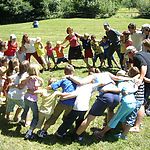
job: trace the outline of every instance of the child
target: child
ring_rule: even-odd
[[[0,41],[0,57],[3,57],[4,56],[4,52],[7,51],[8,47],[7,45],[9,44],[5,41]]]
[[[8,60],[7,56],[3,56],[0,61],[1,61],[0,72],[0,102],[2,98],[1,99],[1,94],[3,89],[4,83],[5,81],[7,68]]]
[[[16,36],[13,34],[11,34],[10,37],[10,41],[8,41],[8,48],[4,53],[4,55],[8,56],[8,58],[9,60],[14,57],[16,56],[16,52],[18,44],[16,40]]]
[[[13,119],[14,121],[18,121],[18,116],[22,109],[23,108],[24,110],[24,95],[27,88],[27,86],[25,86],[22,88],[20,88],[19,83],[21,83],[21,81],[29,76],[27,72],[27,70],[29,67],[29,61],[26,60],[21,62],[19,68],[19,72],[16,77],[15,82],[11,85],[9,85],[9,88],[7,96],[8,100],[8,104],[6,108],[7,114],[7,119],[9,119],[9,114],[14,111],[14,107],[16,104],[20,107],[17,110],[15,115]]]
[[[55,59],[53,53],[54,47],[52,47],[52,42],[50,41],[48,41],[46,42],[47,46],[45,46],[46,51],[47,50],[48,64],[48,71],[50,71],[51,60],[50,59],[52,59],[52,61],[53,61],[55,66],[54,67],[54,68],[57,67],[57,62],[56,64]]]
[[[63,63],[66,62],[68,63],[68,61],[66,57],[64,57],[63,50],[65,48],[69,46],[70,45],[64,46],[66,47],[60,46],[61,42],[62,41],[57,41],[56,43],[56,47],[54,47],[55,52],[56,50],[57,58],[57,64],[61,63],[62,61]]]
[[[58,129],[55,134],[57,137],[62,138],[63,136],[73,123],[75,120],[76,122],[76,131],[84,119],[84,117],[89,108],[89,103],[91,95],[93,92],[98,90],[98,87],[99,83],[91,84],[95,82],[94,81],[93,79],[92,83],[87,84],[79,86],[79,84],[74,92],[63,95],[64,96],[60,99],[64,100],[70,98],[76,97],[75,103],[73,108],[71,112],[69,114],[65,119]],[[81,134],[78,139],[80,142],[82,139],[83,134]]]
[[[42,66],[44,68],[39,71],[42,73],[47,70],[46,69],[45,67],[47,66],[47,62],[45,58],[45,53],[43,48],[43,44],[41,42],[41,38],[39,37],[37,37],[35,43],[34,42],[35,49],[37,52],[37,54],[41,59],[43,63]]]
[[[73,107],[75,100],[75,98],[70,98],[72,99],[64,100],[65,101],[59,100],[59,101],[56,106],[54,110],[54,113],[52,115],[46,122],[43,129],[39,132],[38,133],[38,137],[44,138],[47,133],[47,131],[50,126],[51,125],[55,124],[56,121],[63,111],[65,111],[63,117],[63,121],[64,119],[71,111]],[[54,90],[60,87],[61,87],[63,91],[62,90],[63,94],[65,92],[73,92],[76,88],[76,84],[70,80],[68,79],[62,79],[54,83],[47,87],[49,88],[46,89],[52,89]],[[72,65],[67,65],[66,67],[65,65],[64,71],[65,75],[73,75],[75,73],[74,68]]]
[[[40,90],[33,91],[35,92],[29,91],[32,92],[34,94],[41,94],[42,100],[42,102],[40,108],[39,114],[39,118],[36,128],[42,129],[41,128],[41,127],[46,119],[46,122],[50,117],[54,111],[55,106],[58,96],[61,92],[54,90],[38,89]],[[57,82],[57,79],[56,79],[52,77],[52,79],[51,77],[48,81],[48,86],[49,86],[54,83]],[[41,131],[40,129],[37,133]]]
[[[110,92],[122,92],[122,101],[120,106],[115,114],[109,122],[107,126],[100,132],[101,131],[95,131],[94,134],[101,138],[105,135],[104,134],[112,128],[115,128],[117,125],[119,121],[121,121],[123,126],[123,130],[124,130],[122,134],[114,135],[118,138],[127,139],[126,133],[127,134],[129,130],[128,127],[125,127],[126,117],[135,109],[136,105],[136,100],[134,94],[138,89],[138,87],[134,82],[130,81],[120,81],[118,85],[118,90],[116,91],[113,90],[115,89],[106,89],[101,92],[105,92],[104,93],[109,91]],[[137,69],[129,69],[129,76],[132,77],[133,77],[140,73],[137,67],[135,68]],[[122,70],[121,70],[116,74],[119,76],[125,76],[126,72]]]
[[[107,59],[107,55],[110,45],[110,41],[106,38],[108,37],[104,36],[102,38],[102,42],[101,40],[99,45],[103,47],[104,51],[103,55],[104,63],[104,67],[105,65],[107,68],[108,66],[107,67],[106,64],[105,63],[106,57]],[[116,62],[114,55],[112,55],[112,58],[111,58],[119,69],[120,69],[120,65],[119,67],[117,60]]]
[[[90,41],[91,46],[94,51],[94,56],[93,63],[93,67],[95,67],[95,64],[98,57],[99,57],[101,63],[99,67],[102,67],[103,62],[104,62],[102,48],[101,48],[96,40],[96,36],[94,35],[92,35],[91,38],[91,43]]]
[[[88,58],[91,58],[93,63],[93,55],[91,48],[91,43],[90,45],[91,40],[89,39],[89,35],[90,34],[86,33],[84,34],[84,38],[80,38],[80,42],[81,40],[82,42],[83,49],[85,49],[85,58],[88,64]],[[94,65],[95,64],[93,64],[93,65]]]
[[[19,59],[19,62],[21,62],[25,60],[26,60],[25,55],[26,51],[25,46],[21,45],[23,46],[20,46],[19,50],[16,51],[17,58]]]
[[[124,57],[123,62],[124,68],[125,66],[125,71],[127,71],[127,67],[126,63],[128,59],[129,59],[128,66],[130,69],[133,65],[133,60],[132,60],[129,58],[127,57],[129,56],[125,55],[126,49],[128,46],[132,46],[132,41],[129,37],[130,33],[130,31],[125,31],[121,34],[123,34],[123,38],[125,46],[125,51],[123,51]]]
[[[24,124],[23,119],[24,121],[26,117],[30,107],[33,113],[33,116],[32,121],[30,125],[30,129],[27,132],[25,136],[25,139],[30,139],[32,137],[32,133],[34,129],[35,128],[38,121],[38,107],[37,103],[38,99],[37,94],[31,94],[27,92],[24,97],[25,108],[21,116],[21,120],[20,123]],[[40,88],[43,84],[43,80],[39,77],[38,78],[39,70],[39,65],[36,63],[31,63],[29,66],[28,71],[27,71],[29,75],[29,77],[21,81],[21,84],[25,85],[23,86],[27,85],[27,87],[29,90],[33,90],[34,91]],[[41,82],[40,84],[38,83]]]

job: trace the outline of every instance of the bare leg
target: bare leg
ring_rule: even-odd
[[[86,59],[84,58],[83,60],[86,64],[87,67],[89,67],[89,65]]]
[[[46,131],[47,131],[50,126],[51,125],[45,124],[43,129]]]
[[[71,60],[68,60],[68,63],[71,64]]]
[[[129,131],[131,127],[131,126],[126,125],[126,126],[122,134],[121,134],[123,137],[126,136]]]
[[[18,107],[16,111],[15,115],[13,119],[14,121],[18,121],[18,116],[22,109],[21,107]]]
[[[29,110],[26,117],[25,122],[25,126],[29,126],[28,125],[30,114],[30,110],[31,112],[30,108]]]
[[[107,124],[108,124],[110,120],[111,120],[114,115],[114,112],[109,110],[109,108],[107,108],[108,113],[107,114]]]
[[[131,128],[130,132],[139,132],[139,130],[140,124],[144,116],[145,109],[144,105],[142,105],[139,110],[137,116],[134,127]]]
[[[123,63],[125,70],[126,72],[127,70],[127,65],[126,61],[127,63],[127,58],[125,58],[123,59]]]
[[[121,68],[116,60],[114,59],[113,61],[119,69]]]
[[[94,120],[96,116],[93,116],[89,114],[87,117],[82,123],[79,127],[76,132],[78,135],[81,135],[86,129],[92,120]]]
[[[10,118],[9,114],[10,116],[10,114],[11,113],[6,111],[6,119],[9,120]]]
[[[101,131],[95,131],[94,134],[101,138],[103,137],[105,133],[111,129],[108,125]]]
[[[123,131],[124,131],[126,126],[126,122],[122,122]]]

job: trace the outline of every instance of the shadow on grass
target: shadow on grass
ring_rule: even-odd
[[[21,137],[25,136],[20,133],[21,127],[22,126],[18,126],[18,124],[7,120],[6,118],[5,120],[5,104],[2,104],[1,102],[0,107],[0,123],[1,121],[0,126],[1,134],[6,135],[4,136],[17,137]],[[12,128],[16,127],[15,131],[11,130]]]

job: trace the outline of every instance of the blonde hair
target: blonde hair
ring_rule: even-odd
[[[53,77],[49,78],[48,82],[48,86],[58,81],[57,80],[57,79]]]
[[[74,73],[74,67],[71,65],[66,65],[64,69],[65,74],[69,75]]]
[[[133,77],[140,73],[139,69],[136,67],[134,66],[130,68],[129,71],[129,76],[132,77]]]
[[[144,46],[149,47],[150,47],[150,39],[145,39],[143,42]]]
[[[35,63],[37,62],[34,62],[30,63],[29,67],[27,73],[28,71],[29,76],[35,75],[38,76],[40,68],[39,64]]]

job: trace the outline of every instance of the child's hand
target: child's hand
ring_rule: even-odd
[[[124,96],[129,94],[130,93],[126,90],[125,89],[122,93]]]

